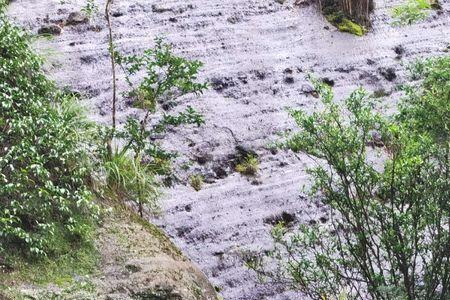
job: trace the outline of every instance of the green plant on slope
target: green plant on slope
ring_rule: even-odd
[[[418,299],[441,300],[450,298],[450,92],[450,57],[430,59],[415,68],[417,78],[422,78],[421,84],[414,83],[407,91],[398,114],[392,118],[387,118],[373,112],[373,105],[362,88],[354,92],[345,100],[345,107],[337,104],[329,87],[316,82],[316,89],[321,93],[324,110],[310,115],[302,111],[290,111],[300,129],[283,145],[287,148],[304,152],[320,161],[317,167],[308,171],[314,180],[312,192],[320,196],[331,211],[329,225],[300,226],[299,230],[290,232],[282,226],[277,226],[273,231],[275,246],[269,255],[250,258],[247,264],[262,276],[282,280],[299,289],[314,299],[327,299],[344,291],[350,299]],[[277,267],[275,271],[266,268],[265,259],[277,261]],[[373,161],[373,153],[378,151],[383,167],[376,167]],[[379,145],[375,150],[367,145]]]
[[[136,156],[146,149],[145,142],[151,134],[158,134],[162,133],[170,126],[178,126],[184,124],[194,124],[198,126],[204,123],[202,116],[195,111],[192,107],[188,107],[185,111],[175,115],[170,115],[164,114],[162,120],[153,125],[148,130],[147,127],[151,116],[158,112],[158,107],[164,105],[169,106],[176,106],[178,97],[193,93],[197,95],[207,88],[206,83],[197,83],[197,75],[202,63],[198,61],[190,61],[184,58],[174,55],[170,45],[165,43],[160,37],[155,40],[155,47],[147,50],[141,55],[122,56],[118,53],[116,53],[117,62],[122,68],[126,75],[126,79],[131,89],[131,91],[126,94],[135,101],[135,106],[144,110],[144,117],[139,121],[135,118],[129,118],[127,121],[127,129],[124,137],[128,144],[123,148],[126,150],[132,148]],[[145,72],[144,78],[137,83],[133,82],[137,76],[136,75],[141,71]],[[139,129],[135,131],[137,122],[139,123]]]
[[[91,19],[94,15],[98,13],[99,9],[99,8],[95,2],[95,0],[87,0],[85,6],[80,10],[83,12]]]
[[[150,206],[150,208],[156,209],[157,207],[158,186],[155,179],[155,173],[151,170],[150,166],[142,163],[141,157],[132,158],[124,153],[119,153],[115,151],[111,159],[105,162],[104,166],[106,171],[107,186],[112,196],[120,197],[120,199],[133,199],[139,206],[139,212],[142,216],[144,205]]]
[[[202,188],[204,181],[204,179],[202,175],[198,174],[197,175],[193,175],[189,177],[189,182],[192,187],[197,191],[200,191]]]
[[[87,148],[90,142],[87,137],[92,127],[80,114],[73,104],[73,99],[57,90],[41,70],[41,60],[32,51],[28,45],[28,41],[24,33],[9,23],[2,15],[0,21],[0,240],[0,257],[6,251],[41,255],[58,253],[62,241],[75,241],[90,231],[90,225],[95,218],[98,210],[92,201],[92,197],[87,185],[87,179],[90,174],[90,160],[87,154]]]
[[[256,156],[250,155],[246,157],[240,162],[236,165],[236,171],[244,175],[251,176],[253,176],[257,174],[259,170],[259,162]]]
[[[122,69],[125,74],[127,82],[131,90],[123,94],[134,101],[136,107],[143,110],[143,117],[132,116],[128,118],[123,128],[117,130],[114,126],[105,140],[118,139],[123,146],[119,147],[114,154],[111,149],[104,156],[107,169],[112,165],[126,169],[116,169],[116,173],[120,172],[129,173],[129,168],[133,165],[140,175],[148,174],[147,180],[142,179],[146,183],[134,185],[128,182],[126,186],[134,189],[133,193],[129,192],[121,195],[137,203],[142,216],[144,204],[154,204],[157,195],[156,188],[161,184],[153,178],[163,175],[168,181],[171,177],[171,161],[177,155],[163,149],[156,137],[165,133],[168,129],[186,124],[193,124],[199,126],[204,123],[203,117],[190,106],[176,114],[160,113],[160,107],[175,107],[179,98],[188,94],[199,94],[206,88],[206,84],[197,82],[197,73],[202,64],[197,61],[192,61],[174,55],[170,45],[164,43],[162,39],[155,39],[155,47],[144,51],[142,55],[123,56],[116,49],[110,52],[114,60]],[[120,177],[108,175],[109,185]],[[128,164],[116,164],[118,158],[125,160]],[[124,185],[118,181],[117,185]],[[148,200],[143,199],[148,196]]]
[[[395,7],[392,12],[392,15],[395,20],[394,20],[393,24],[398,26],[403,25],[410,25],[417,22],[425,19],[429,15],[429,11],[431,7],[429,0],[408,0],[405,4]]]

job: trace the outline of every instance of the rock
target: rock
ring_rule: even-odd
[[[169,22],[175,23],[179,21],[174,17],[170,17],[169,20]]]
[[[215,77],[210,80],[211,85],[214,90],[219,92],[230,87],[232,87],[236,85],[236,84],[233,79],[234,78],[228,77],[223,77],[221,78]]]
[[[301,88],[302,93],[306,94],[310,94],[314,92],[315,90],[313,86],[310,84],[306,83],[302,85]]]
[[[229,23],[234,24],[238,23],[242,21],[242,16],[238,15],[234,15],[229,17],[228,16],[227,20]]]
[[[201,165],[203,165],[212,160],[212,155],[205,153],[205,154],[201,155],[203,154],[196,155],[196,161]]]
[[[358,79],[363,80],[363,79],[365,80],[370,84],[374,84],[380,81],[380,79],[377,75],[367,71],[362,71],[359,75]]]
[[[336,72],[345,73],[349,73],[355,70],[355,67],[353,66],[347,66],[345,67],[339,67],[335,69]]]
[[[182,237],[186,235],[187,234],[192,231],[193,228],[192,228],[188,226],[182,226],[175,228],[178,237]]]
[[[334,80],[327,77],[323,77],[325,78],[322,78],[323,83],[324,83],[332,87],[335,85],[335,81]]]
[[[395,53],[399,56],[402,56],[405,52],[405,50],[403,46],[402,45],[398,45],[393,48],[393,49]]]
[[[153,4],[152,3],[151,9],[152,7],[152,12],[156,13],[160,13],[169,12],[173,10],[170,8],[163,7],[159,5]]]
[[[323,216],[319,218],[319,221],[323,224],[327,223],[328,222],[328,218],[325,216]]]
[[[295,81],[293,76],[292,75],[288,75],[287,77],[286,75],[283,81],[287,84],[293,84]]]
[[[183,299],[180,293],[173,288],[175,287],[168,286],[164,286],[162,287],[155,287],[154,289],[150,289],[133,293],[133,298],[136,299],[140,299],[161,300],[183,300]]]
[[[215,166],[213,169],[214,172],[216,176],[216,178],[221,179],[226,178],[228,175],[227,171],[222,167],[220,166]]]
[[[276,0],[274,1],[280,4],[284,4],[286,0]]]
[[[301,7],[304,7],[309,5],[314,1],[308,0],[296,0],[294,3],[294,5]],[[330,28],[327,26],[324,27],[328,27],[328,28],[324,28],[328,30]]]
[[[373,130],[369,132],[370,136],[370,140],[367,143],[368,146],[375,147],[384,147],[384,144],[381,133],[377,131]]]
[[[366,62],[368,65],[374,65],[375,63],[375,61],[371,59],[367,59]]]
[[[243,83],[243,84],[247,84],[248,82],[248,76],[245,74],[241,72],[239,74],[238,72],[238,77],[239,81]]]
[[[267,76],[267,75],[264,71],[258,70],[254,70],[253,73],[255,74],[256,78],[260,80],[264,80]]]
[[[62,33],[62,29],[59,25],[53,24],[49,24],[51,25],[45,25],[40,28],[39,27],[38,34],[53,35],[59,35]]]
[[[73,12],[71,13],[70,13],[66,22],[66,25],[73,25],[85,24],[89,22],[89,20],[88,16],[83,13],[79,12]]]
[[[134,273],[139,272],[142,270],[142,267],[138,265],[132,264],[128,264],[124,266],[130,273]]]
[[[87,55],[80,57],[81,63],[84,64],[91,64],[97,62],[97,58],[93,55]]]
[[[112,13],[112,16],[118,18],[116,17],[120,17],[126,14],[122,11],[116,11]]]
[[[284,211],[279,215],[275,215],[268,217],[264,219],[264,223],[272,225],[276,225],[280,223],[282,223],[286,226],[289,226],[296,221],[296,218],[295,213],[289,213]]]
[[[396,73],[394,68],[390,67],[386,68],[382,67],[378,69],[379,72],[386,80],[391,81],[395,80],[397,77]]]

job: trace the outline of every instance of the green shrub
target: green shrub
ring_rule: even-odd
[[[127,193],[118,195],[138,203],[141,216],[144,204],[156,204],[157,189],[160,184],[155,178],[161,175],[167,184],[171,184],[172,172],[171,163],[176,154],[167,151],[162,148],[159,141],[153,137],[163,134],[170,128],[190,124],[198,126],[204,123],[203,117],[189,105],[185,110],[175,114],[161,113],[161,107],[171,108],[177,106],[179,97],[189,94],[199,95],[207,87],[206,83],[197,83],[197,73],[202,64],[198,61],[191,61],[175,55],[170,45],[165,43],[162,39],[156,38],[154,47],[146,50],[140,55],[123,56],[116,50],[111,52],[124,73],[130,90],[122,94],[133,100],[136,107],[142,109],[144,114],[142,118],[133,116],[128,118],[124,128],[111,131],[110,139],[115,138],[120,140],[120,144],[124,144],[116,152],[104,156],[110,189]],[[120,189],[111,188],[111,183],[119,183]],[[124,173],[124,178],[120,178],[119,173]],[[144,74],[143,79],[137,75]],[[137,172],[133,176],[132,172]]]
[[[192,187],[197,191],[200,191],[202,188],[204,181],[204,180],[203,176],[198,174],[199,175],[193,175],[189,177],[189,182]]]
[[[393,9],[392,14],[393,18],[395,19],[393,23],[395,25],[410,25],[426,18],[429,14],[429,9],[431,9],[431,4],[430,6],[429,0],[408,0],[405,4],[398,6]]]
[[[258,158],[252,155],[249,155],[246,157],[240,162],[236,165],[236,171],[244,175],[251,176],[253,176],[257,174],[259,170],[259,163]]]
[[[374,112],[374,104],[363,89],[356,90],[345,101],[345,106],[335,103],[330,87],[316,82],[316,89],[321,93],[324,110],[310,114],[302,111],[290,111],[300,129],[283,145],[291,150],[304,152],[318,160],[318,166],[308,171],[314,180],[312,194],[321,197],[330,210],[328,225],[301,225],[299,230],[292,232],[280,225],[273,230],[274,248],[269,254],[250,258],[247,264],[261,275],[292,282],[294,286],[314,299],[328,299],[343,292],[351,299],[426,299],[433,300],[450,298],[450,204],[450,57],[429,60],[416,66],[414,77],[423,80],[406,88],[406,96],[399,108],[399,113],[389,119]],[[277,267],[274,271],[266,268],[265,259],[275,260]],[[375,156],[381,165],[373,162]]]
[[[87,151],[88,140],[85,132],[90,130],[91,126],[80,114],[73,103],[73,99],[57,90],[52,82],[48,81],[41,69],[41,59],[30,49],[25,33],[12,25],[4,18],[0,16],[0,236],[1,242],[0,251],[16,249],[22,252],[42,255],[57,252],[61,240],[72,240],[83,236],[89,229],[89,224],[96,215],[97,208],[93,203],[86,181],[90,173]]]

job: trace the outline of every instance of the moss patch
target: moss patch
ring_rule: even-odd
[[[327,20],[342,32],[345,32],[359,36],[363,36],[367,31],[365,27],[351,20],[345,16],[342,12],[338,11],[336,11],[332,8],[326,8],[328,9],[324,9],[324,13]]]

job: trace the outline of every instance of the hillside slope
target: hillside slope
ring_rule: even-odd
[[[175,242],[206,274],[213,283],[221,288],[225,299],[259,300],[264,299],[298,299],[297,295],[283,292],[275,286],[259,285],[256,277],[243,266],[242,255],[247,252],[267,248],[270,242],[268,234],[272,220],[283,216],[297,223],[315,220],[327,222],[326,211],[320,204],[305,198],[299,189],[308,182],[305,170],[311,162],[305,157],[287,153],[274,153],[269,146],[270,142],[278,139],[278,133],[293,127],[284,108],[293,107],[314,110],[318,101],[312,94],[306,78],[308,72],[312,72],[334,84],[337,96],[341,96],[360,85],[387,96],[384,103],[388,112],[399,97],[396,87],[404,81],[405,65],[416,58],[443,54],[448,51],[450,31],[450,3],[444,0],[441,12],[435,12],[425,21],[415,25],[397,28],[391,26],[390,9],[401,1],[377,1],[372,30],[364,38],[338,32],[311,6],[295,6],[293,0],[286,1],[283,5],[271,0],[200,0],[178,1],[137,0],[133,1],[116,1],[113,15],[114,29],[119,49],[127,54],[150,47],[155,36],[164,35],[174,46],[176,53],[206,63],[201,77],[211,82],[211,89],[199,98],[184,98],[180,109],[189,104],[198,107],[207,119],[203,128],[180,129],[171,133],[165,142],[167,148],[181,152],[180,165],[190,159],[195,162],[188,171],[181,170],[180,183],[165,191],[162,216],[155,221],[168,232]],[[37,48],[48,57],[48,69],[57,82],[85,95],[93,120],[109,122],[111,83],[107,47],[107,32],[103,18],[100,14],[87,24],[65,26],[61,35],[37,42]],[[64,23],[71,12],[78,12],[84,4],[84,0],[75,0],[65,3],[55,0],[16,0],[11,4],[10,15],[35,34],[43,25]],[[261,166],[259,177],[248,179],[232,171],[237,147],[253,150],[258,154]],[[203,173],[208,183],[199,193],[184,184],[188,174]],[[127,115],[141,113],[121,99],[119,116],[123,122]],[[118,86],[125,90],[123,79]]]

